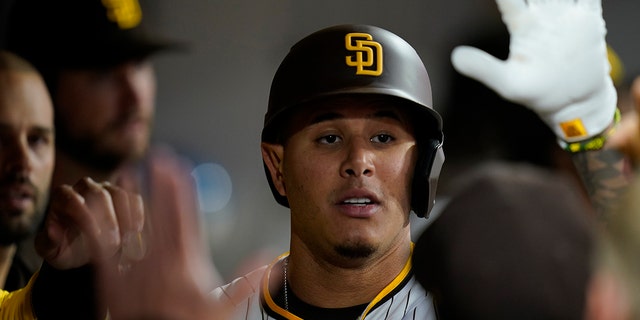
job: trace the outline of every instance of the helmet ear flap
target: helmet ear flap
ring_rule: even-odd
[[[441,169],[445,159],[441,141],[434,138],[429,138],[422,144],[418,146],[418,159],[416,163],[412,184],[411,207],[414,212],[417,216],[427,218],[435,202],[437,184]]]

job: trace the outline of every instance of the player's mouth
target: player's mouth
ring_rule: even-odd
[[[352,198],[344,201],[343,200],[343,204],[347,205],[364,206],[369,205],[367,204],[372,204],[373,202],[371,199],[367,198]]]
[[[136,116],[137,117],[131,117],[123,120],[117,123],[117,129],[129,132],[146,131],[149,126],[149,122],[145,118]]]
[[[366,218],[372,216],[379,208],[379,202],[375,196],[367,192],[358,191],[357,194],[347,195],[337,202],[337,206],[339,207],[340,211],[350,217],[361,218]]]
[[[31,186],[23,184],[12,184],[0,187],[0,207],[7,209],[10,211],[21,211],[26,209],[32,206],[35,199],[35,192]]]

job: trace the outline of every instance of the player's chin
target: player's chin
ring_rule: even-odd
[[[356,242],[349,242],[337,245],[334,248],[335,252],[339,255],[344,258],[356,260],[369,258],[374,255],[378,248],[373,244],[362,241],[358,241]]]
[[[122,139],[118,142],[112,145],[112,152],[116,158],[120,158],[124,161],[129,160],[138,160],[145,154],[148,149],[149,145],[149,141],[142,138],[138,138],[132,139],[132,137],[127,137],[126,139]]]

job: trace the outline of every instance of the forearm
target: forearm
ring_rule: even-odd
[[[632,171],[629,159],[623,154],[613,149],[604,148],[599,150],[573,153],[572,158],[576,168],[582,179],[599,219],[605,221],[608,219],[608,214],[619,201],[630,181],[632,176]]]

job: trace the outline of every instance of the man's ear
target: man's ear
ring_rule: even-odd
[[[261,143],[261,148],[263,160],[265,164],[268,169],[273,185],[281,196],[286,196],[286,188],[284,183],[282,170],[283,162],[283,157],[284,149],[281,144],[275,144],[264,142]]]

